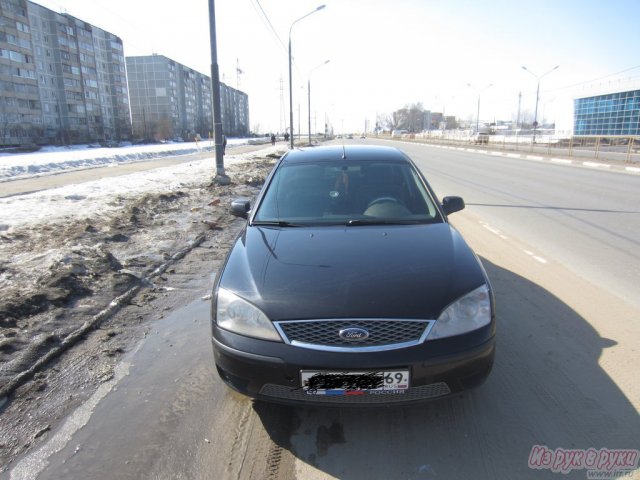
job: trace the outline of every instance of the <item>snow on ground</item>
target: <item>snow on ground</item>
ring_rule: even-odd
[[[154,158],[195,153],[202,150],[210,150],[214,148],[213,140],[205,140],[198,142],[170,143],[142,145],[132,145],[115,148],[92,148],[86,145],[62,147],[44,147],[39,151],[31,153],[19,154],[0,153],[0,182],[70,170],[128,163]],[[264,141],[264,139],[228,139],[228,146],[232,146]]]
[[[57,188],[30,194],[0,198],[0,233],[14,228],[64,218],[68,220],[91,216],[97,212],[106,212],[120,207],[109,200],[117,197],[130,198],[144,194],[166,190],[194,180],[209,179],[215,171],[215,160],[212,154],[210,158],[158,169]],[[114,149],[107,148],[41,152],[0,157],[0,171],[14,173],[20,170],[30,173],[9,178],[14,179],[53,173],[74,169],[110,165],[117,169],[118,164],[163,156],[199,152],[203,147],[203,142],[197,147],[193,144],[164,144],[126,147]],[[244,162],[256,155],[250,154],[233,155],[229,150],[225,158],[225,165]],[[268,155],[272,150],[280,152],[281,147],[272,147],[264,150],[261,155]],[[247,143],[241,139],[231,139],[229,145]]]
[[[10,390],[13,381],[42,358],[69,341],[80,326],[100,320],[114,299],[148,285],[160,269],[182,252],[191,250],[206,240],[213,250],[205,250],[207,264],[221,260],[234,236],[238,224],[228,212],[228,205],[233,198],[255,196],[275,162],[287,149],[282,145],[267,146],[258,151],[234,155],[228,148],[224,167],[232,182],[227,187],[212,184],[215,170],[215,155],[195,155],[183,163],[26,194],[0,198],[0,394]],[[44,164],[52,164],[44,153],[37,156]],[[70,165],[63,158],[59,163]]]
[[[64,218],[70,221],[75,218],[92,216],[98,212],[105,212],[119,208],[119,204],[113,204],[110,200],[116,197],[130,198],[149,193],[176,189],[181,185],[194,179],[210,178],[215,170],[215,161],[213,157],[173,166],[116,177],[112,177],[43,191],[31,194],[0,198],[0,231],[29,224],[34,224]],[[252,157],[250,153],[236,156],[230,156],[225,159],[225,165],[242,162]]]

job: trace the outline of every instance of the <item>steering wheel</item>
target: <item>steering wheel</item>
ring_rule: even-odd
[[[382,196],[384,197],[379,197],[373,200],[368,204],[367,209],[373,206],[374,205],[387,202],[388,203],[394,203],[402,205],[401,201],[393,197],[387,196]]]

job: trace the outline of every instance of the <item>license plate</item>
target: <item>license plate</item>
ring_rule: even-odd
[[[404,393],[409,387],[409,370],[404,370],[383,371],[301,371],[301,382],[303,390],[310,395],[348,395],[371,394],[385,394]]]

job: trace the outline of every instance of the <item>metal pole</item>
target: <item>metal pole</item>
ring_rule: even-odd
[[[534,117],[533,132],[533,143],[536,143],[536,135],[538,122],[537,121],[537,117],[539,98],[540,78],[538,78],[537,86],[536,101]]]
[[[292,23],[289,30],[288,53],[289,84],[289,97],[290,117],[289,119],[290,147],[292,150],[294,147],[293,128],[293,106],[292,83],[292,48],[291,35],[293,26],[299,21],[316,12],[326,7],[325,5],[321,5],[313,11],[299,18]]]
[[[534,73],[529,70],[526,66],[522,66],[522,69],[526,71],[536,78],[537,80],[536,104],[534,116],[534,122],[533,139],[532,143],[535,143],[537,127],[537,116],[539,96],[540,80],[545,76],[559,68],[559,65],[557,65],[542,75],[538,76]]]
[[[466,85],[476,92],[478,96],[477,109],[476,130],[476,134],[478,134],[479,126],[479,122],[480,102],[480,97],[482,92],[493,86],[493,84],[490,84],[480,90],[478,90],[475,88],[469,83]],[[444,104],[443,106],[443,121],[444,119]]]
[[[310,85],[310,81],[311,73],[317,69],[329,63],[330,62],[329,58],[328,60],[326,60],[309,71],[308,78],[308,114],[309,132],[308,137],[309,145],[311,145],[311,104]]]
[[[216,171],[216,181],[222,185],[226,185],[230,183],[230,179],[225,175],[223,156],[223,137],[220,106],[220,93],[219,70],[217,60],[217,48],[214,0],[209,0],[209,17],[210,33],[211,55],[211,79],[213,120],[215,141]]]
[[[308,142],[310,146],[311,144],[311,105],[310,84],[310,77],[308,80]]]
[[[295,21],[290,28],[289,34],[288,55],[289,82],[289,96],[290,116],[289,123],[290,145],[290,149],[294,149],[293,128],[293,112],[292,81],[292,58],[291,49],[291,30]]]

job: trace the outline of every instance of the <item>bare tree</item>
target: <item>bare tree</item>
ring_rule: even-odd
[[[376,128],[381,131],[391,131],[396,128],[397,124],[394,118],[394,114],[383,113],[379,113],[381,114],[377,114],[376,121]]]
[[[394,123],[394,129],[401,129],[406,130],[412,133],[416,133],[422,131],[429,126],[425,126],[425,120],[424,109],[421,103],[409,104],[400,109],[395,111],[392,115]]]

